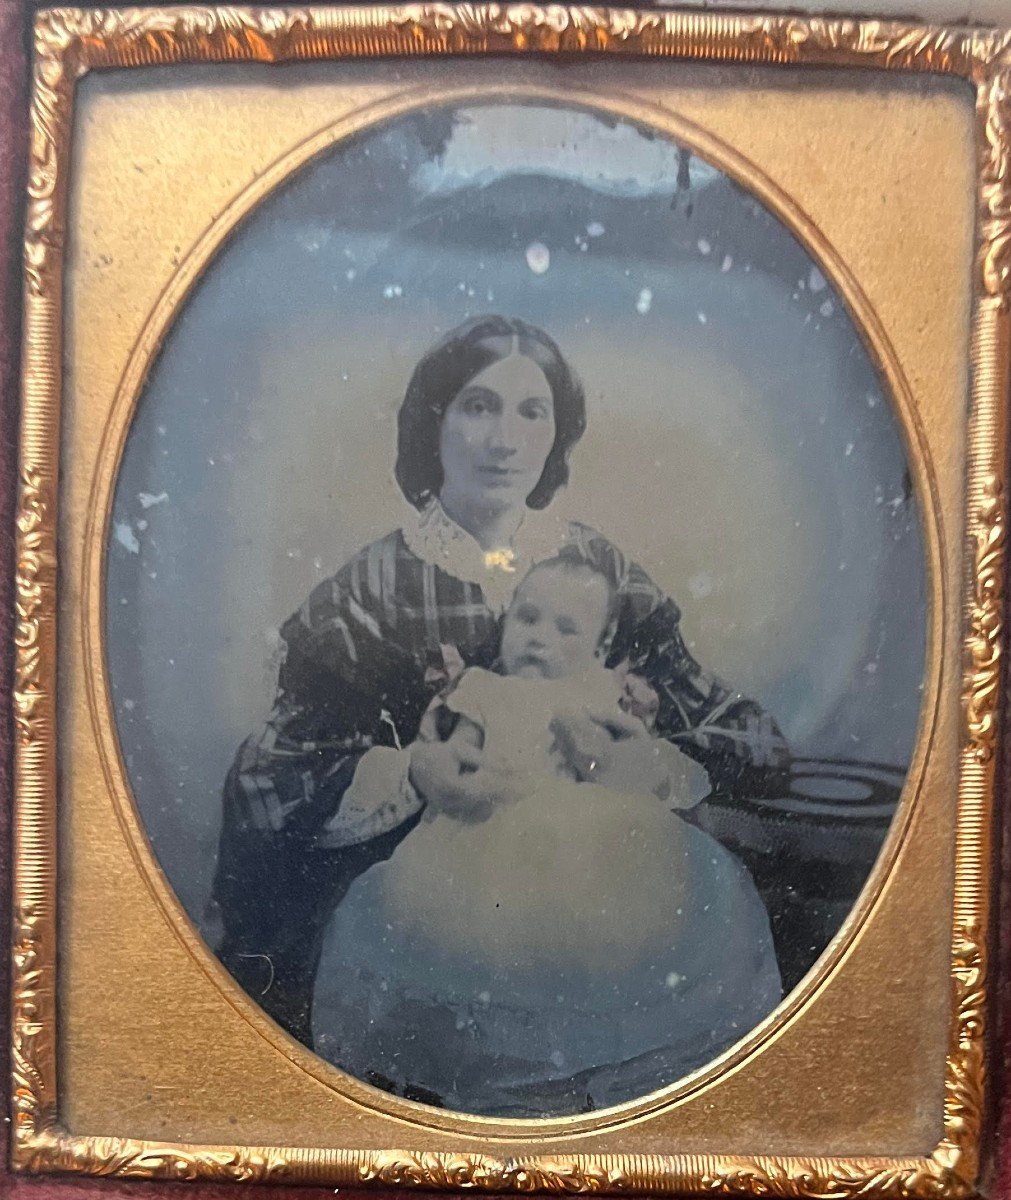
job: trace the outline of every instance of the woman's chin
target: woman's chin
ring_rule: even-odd
[[[489,511],[505,511],[525,507],[527,496],[536,484],[525,480],[521,484],[514,479],[506,479],[497,481],[485,481],[482,491],[483,507]]]

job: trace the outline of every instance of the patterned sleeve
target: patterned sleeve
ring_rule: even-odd
[[[681,615],[678,606],[660,590],[641,566],[626,562],[618,550],[598,534],[589,556],[605,562],[618,590],[618,613],[607,665],[614,667],[625,665],[646,680],[657,693],[659,704],[654,730],[700,762],[706,769],[715,790],[726,793],[761,795],[781,788],[790,760],[788,746],[773,718],[757,702],[741,694],[699,665],[687,648],[680,627]]]
[[[265,988],[263,1004],[288,1029],[306,1041],[311,988],[324,925],[353,879],[372,863],[387,858],[417,820],[418,804],[401,809],[395,804],[363,822],[360,816],[335,835],[335,819],[364,754],[380,746],[397,749],[411,740],[428,699],[417,657],[397,645],[380,623],[370,592],[355,585],[354,564],[320,586],[280,630],[286,650],[273,711],[263,727],[240,746],[223,790],[223,825],[213,895],[224,932],[217,953],[245,987],[258,995]],[[362,836],[354,837],[350,824],[358,824]]]
[[[418,660],[385,636],[376,617],[346,583],[342,573],[316,589],[305,606],[282,626],[281,636],[286,648],[274,708],[264,728],[245,741],[238,753],[233,774],[235,816],[242,825],[269,833],[318,834],[334,817],[361,757],[376,746],[399,749],[411,741],[424,707],[426,695]]]

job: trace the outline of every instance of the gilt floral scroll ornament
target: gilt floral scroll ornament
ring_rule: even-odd
[[[57,303],[66,191],[65,168],[75,82],[90,69],[210,61],[281,62],[325,57],[540,51],[939,71],[975,80],[980,90],[980,260],[977,292],[1006,310],[1011,270],[1011,195],[1008,124],[1008,74],[993,67],[1007,52],[1007,36],[913,24],[528,5],[414,4],[392,7],[271,9],[194,7],[42,11],[37,17],[24,276],[29,300]],[[56,930],[28,886],[39,882],[26,876],[15,913],[12,1022],[14,1154],[19,1167],[144,1178],[262,1181],[337,1179],[462,1190],[574,1193],[672,1190],[755,1197],[773,1194],[823,1199],[969,1195],[972,1181],[963,1174],[966,1152],[980,1137],[984,1072],[983,1016],[986,978],[982,928],[970,923],[956,930],[953,947],[953,1035],[947,1066],[943,1140],[932,1157],[891,1161],[684,1156],[507,1158],[400,1151],[345,1153],[335,1158],[316,1151],[171,1145],[109,1137],[76,1137],[58,1128],[55,1083],[56,1046],[51,973],[45,967]],[[994,760],[1002,641],[1004,520],[1002,479],[996,472],[987,478],[975,528],[966,720],[970,749],[980,764]],[[31,747],[55,701],[42,690],[41,621],[53,599],[42,584],[56,521],[43,484],[56,473],[50,464],[23,468],[18,520],[15,721],[19,744]],[[57,328],[47,316],[31,355],[44,365],[53,395],[60,350]]]

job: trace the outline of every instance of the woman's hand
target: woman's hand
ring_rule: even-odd
[[[639,719],[623,713],[599,715],[588,713],[555,718],[551,727],[560,750],[579,781],[599,784],[620,791],[657,796],[661,799],[681,799],[678,784],[683,772],[676,769],[685,756],[663,739],[653,738]],[[696,786],[696,794],[688,804],[679,803],[678,807],[688,807],[700,797]]]
[[[460,740],[452,739],[444,742],[415,742],[410,748],[409,780],[431,811],[468,823],[477,823],[488,819],[498,805],[518,800],[523,793],[520,777],[508,768],[487,763],[481,750]]]

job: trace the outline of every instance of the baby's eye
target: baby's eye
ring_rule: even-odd
[[[521,606],[515,614],[518,621],[523,624],[528,625],[536,624],[538,614],[536,610],[527,606]]]
[[[576,625],[571,619],[565,618],[560,618],[556,624],[559,633],[566,636],[576,635],[579,631]]]

